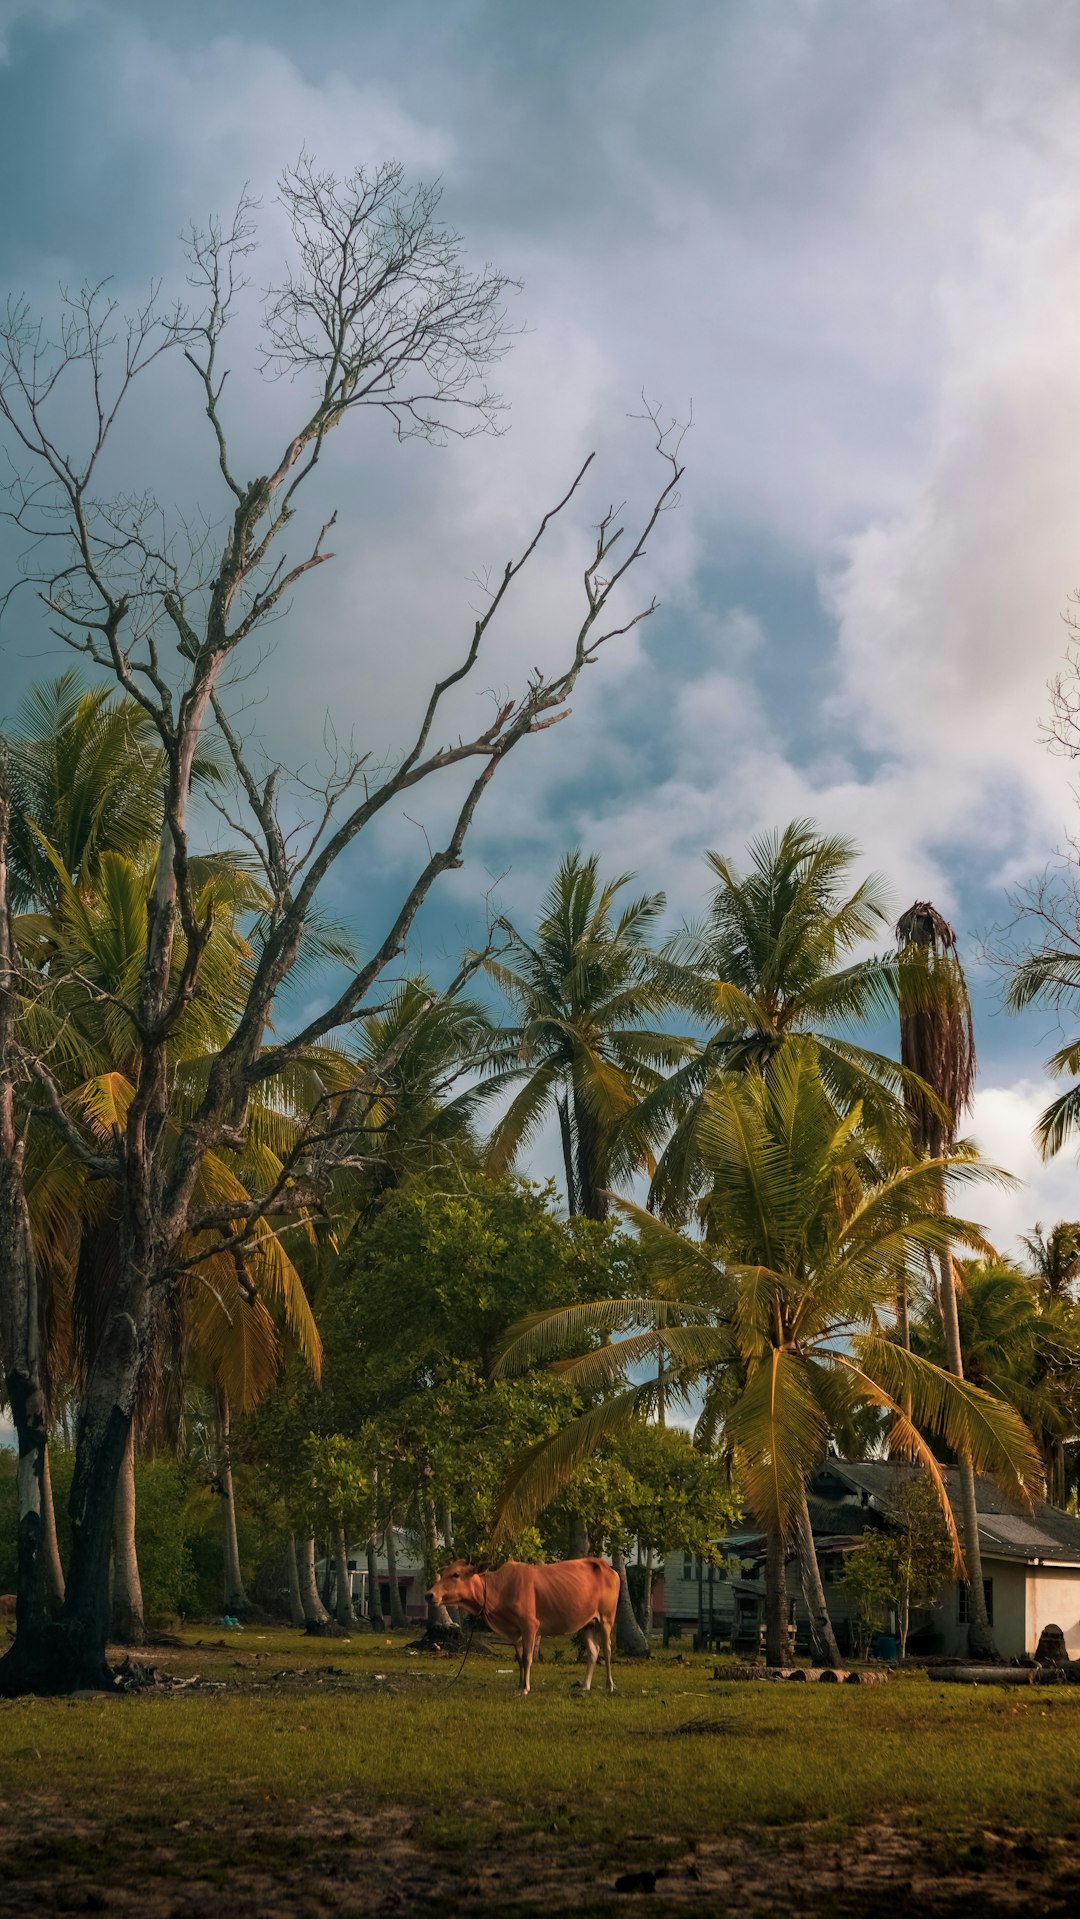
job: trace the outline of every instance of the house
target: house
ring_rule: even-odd
[[[1001,1493],[990,1479],[976,1478],[976,1501],[987,1610],[997,1648],[1005,1658],[1033,1655],[1046,1624],[1060,1625],[1071,1657],[1080,1657],[1080,1519],[1037,1499],[1028,1511]],[[887,1523],[892,1499],[921,1469],[895,1461],[846,1462],[832,1459],[811,1483],[811,1521],[830,1612],[837,1627],[850,1616],[839,1581],[844,1558],[868,1526]],[[934,1610],[913,1622],[911,1649],[950,1656],[967,1650],[967,1587],[959,1582],[951,1584]],[[941,1468],[954,1513],[959,1509],[959,1473],[954,1466]]]
[[[404,1609],[410,1620],[424,1620],[427,1614],[426,1599],[427,1581],[422,1561],[410,1541],[410,1535],[395,1528],[397,1589]],[[348,1561],[353,1607],[359,1616],[365,1616],[367,1604],[367,1544],[363,1541],[348,1547]],[[384,1541],[375,1558],[380,1590],[380,1608],[384,1618],[390,1617],[390,1591],[389,1574]],[[316,1577],[322,1590],[326,1570],[325,1561],[319,1560],[316,1565]],[[332,1559],[329,1570],[332,1593],[336,1588],[336,1565]]]
[[[1080,1657],[1080,1519],[1037,1499],[1029,1511],[1002,1495],[991,1480],[978,1477],[976,1494],[987,1608],[998,1650],[1006,1658],[1033,1654],[1046,1624],[1061,1626],[1070,1656]],[[842,1649],[850,1645],[853,1609],[842,1577],[847,1556],[859,1547],[867,1530],[887,1527],[892,1501],[921,1469],[896,1461],[850,1462],[831,1458],[812,1480],[807,1494],[811,1525],[828,1608]],[[748,1526],[716,1544],[723,1563],[711,1568],[688,1555],[670,1555],[665,1566],[665,1638],[674,1630],[692,1630],[703,1644],[722,1635],[749,1647],[764,1618],[764,1538]],[[967,1650],[967,1588],[955,1581],[932,1611],[913,1615],[908,1650],[947,1657]],[[788,1564],[789,1608],[799,1642],[809,1642],[808,1622],[795,1561]],[[954,1511],[959,1505],[958,1472],[953,1466],[941,1469]]]

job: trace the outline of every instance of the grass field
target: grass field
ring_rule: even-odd
[[[408,1652],[405,1638],[311,1641],[296,1633],[254,1631],[148,1654],[164,1670],[224,1686],[223,1690],[0,1703],[0,1912],[107,1910],[194,1919],[196,1915],[446,1911],[452,1899],[471,1912],[623,1911],[864,1914],[1001,1910],[1067,1912],[1080,1905],[1080,1869],[1073,1866],[1080,1829],[1080,1690],[955,1687],[908,1673],[877,1689],[716,1682],[713,1658],[673,1652],[617,1667],[618,1695],[576,1692],[572,1650],[547,1649],[529,1701],[517,1697],[509,1652],[486,1644],[465,1665]],[[640,1890],[616,1890],[626,1876],[640,1875]]]

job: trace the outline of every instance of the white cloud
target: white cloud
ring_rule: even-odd
[[[986,1228],[987,1234],[1003,1253],[1022,1256],[1017,1240],[1039,1221],[1047,1229],[1060,1219],[1072,1219],[1080,1215],[1080,1177],[1077,1170],[1075,1145],[1069,1146],[1050,1162],[1042,1161],[1032,1136],[1039,1115],[1060,1087],[1043,1080],[1021,1079],[1010,1084],[982,1086],[976,1096],[970,1129],[985,1158],[1011,1174],[1018,1183],[1011,1187],[983,1185],[966,1192],[960,1204]]]

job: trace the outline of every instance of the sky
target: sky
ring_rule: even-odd
[[[656,479],[641,398],[692,424],[679,509],[658,526],[626,610],[658,595],[660,610],[588,671],[566,724],[527,743],[502,771],[471,837],[465,870],[448,878],[419,927],[416,957],[438,975],[482,929],[485,897],[524,919],[565,848],[577,844],[667,895],[671,924],[703,908],[706,847],[739,856],[749,836],[806,814],[859,840],[862,869],[886,875],[896,910],[927,896],[956,924],[975,990],[981,1072],[973,1132],[1023,1184],[983,1197],[980,1216],[1003,1245],[1032,1224],[1078,1213],[1075,1154],[1041,1166],[1030,1129],[1049,1092],[1041,1064],[1060,1038],[1048,1014],[1009,1019],[980,953],[1015,889],[1035,877],[1076,827],[1072,769],[1039,739],[1080,569],[1080,11],[1048,0],[730,0],[552,0],[530,9],[501,0],[191,0],[181,8],[74,0],[0,0],[0,283],[54,313],[58,287],[109,275],[123,307],[151,280],[183,288],[182,228],[230,210],[245,187],[262,202],[253,293],[278,271],[285,239],[274,182],[303,146],[337,172],[395,157],[414,178],[442,180],[443,210],[477,265],[490,260],[523,284],[510,309],[520,334],[499,372],[507,431],[440,448],[396,443],[376,416],[348,424],[330,445],[314,506],[337,507],[336,560],[298,593],[243,701],[268,757],[312,769],[332,734],[384,757],[405,740],[422,689],[459,654],[477,603],[476,576],[505,563],[592,448],[590,478],[510,606],[461,714],[567,653],[592,526],[610,502],[640,515]],[[107,474],[118,492],[149,486],[184,511],[224,508],[198,399],[171,365],[120,435]],[[370,944],[440,812],[395,820],[341,872],[328,903]],[[252,371],[253,311],[235,329],[228,415],[241,467],[264,472],[298,402]],[[1,708],[69,662],[24,597],[0,625]],[[535,1170],[556,1164],[544,1141]]]

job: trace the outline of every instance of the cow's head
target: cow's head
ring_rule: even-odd
[[[484,1584],[481,1569],[471,1561],[460,1559],[451,1562],[438,1573],[427,1598],[435,1603],[450,1607],[460,1607],[470,1612],[479,1613],[484,1606]]]

